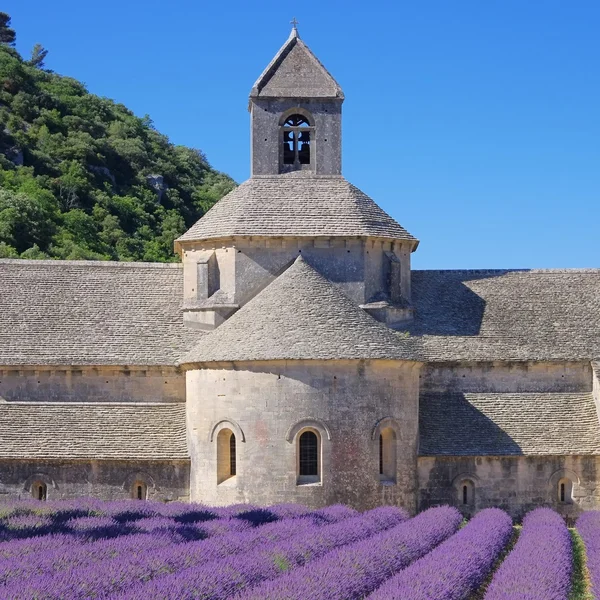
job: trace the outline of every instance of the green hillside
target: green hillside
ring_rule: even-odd
[[[0,12],[0,257],[121,260],[128,261],[174,261],[173,241],[236,184],[229,177],[212,169],[201,151],[171,144],[166,136],[155,130],[149,117],[139,118],[121,104],[89,93],[80,81],[50,72],[44,68],[45,49],[37,45],[28,61],[15,51],[9,16]]]

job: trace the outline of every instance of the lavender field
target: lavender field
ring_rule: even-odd
[[[559,515],[546,507],[530,512],[516,528],[507,514],[498,508],[485,509],[466,522],[455,508],[444,506],[430,509],[412,518],[400,508],[383,507],[361,513],[341,505],[313,511],[298,505],[277,505],[266,508],[244,505],[217,508],[181,503],[165,504],[135,501],[109,502],[83,499],[75,501],[40,502],[26,501],[0,505],[0,598],[4,600],[137,599],[334,600],[360,599],[447,600],[592,600],[594,590],[600,589],[600,512],[584,513],[570,532]]]

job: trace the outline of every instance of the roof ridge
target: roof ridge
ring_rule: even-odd
[[[494,397],[498,396],[509,397],[521,397],[526,396],[530,397],[539,396],[555,396],[580,397],[588,399],[593,395],[593,391],[567,392],[537,392],[533,391],[513,392],[470,392],[454,390],[453,391],[437,392],[432,392],[424,391],[420,395],[428,397],[433,396],[455,396],[459,395],[467,398],[474,396],[487,396]]]
[[[600,268],[576,268],[508,268],[486,269],[410,269],[414,273],[438,273],[442,274],[449,273],[470,273],[474,274],[499,273],[522,273],[545,274],[561,274],[580,273],[584,274],[588,273],[595,274],[600,273]]]
[[[0,265],[7,264],[34,265],[51,266],[87,266],[100,267],[123,268],[182,268],[182,262],[171,262],[167,263],[153,262],[137,262],[115,261],[74,260],[59,260],[45,259],[41,260],[18,258],[1,258]]]
[[[150,406],[155,407],[180,406],[185,407],[185,401],[169,402],[142,402],[132,401],[128,402],[124,401],[107,402],[87,401],[25,401],[11,401],[0,398],[0,406],[9,406],[13,405],[24,406],[84,406],[88,407],[93,406],[101,406],[99,407],[113,406],[124,407],[122,406],[140,407],[138,406],[146,407]]]

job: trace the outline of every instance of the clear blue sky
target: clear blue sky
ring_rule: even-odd
[[[175,143],[202,148],[212,165],[241,182],[249,176],[249,119],[246,100],[252,84],[288,36],[292,16],[297,16],[301,37],[337,79],[345,93],[343,129],[343,169],[345,177],[366,192],[422,242],[414,257],[415,268],[539,268],[600,267],[600,2],[596,0],[498,0],[383,2],[328,1],[272,2],[173,0],[169,2],[130,0],[28,2],[5,0],[2,9],[10,13],[18,36],[17,48],[26,55],[36,41],[48,48],[47,67],[85,82],[91,92],[122,102],[140,116],[150,114],[157,128]]]

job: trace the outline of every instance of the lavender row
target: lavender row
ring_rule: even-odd
[[[549,508],[539,508],[526,515],[523,521],[523,528],[517,543],[495,574],[485,596],[485,600],[567,600],[569,595],[572,569],[572,551],[570,534],[561,516]]]
[[[591,582],[591,590],[595,598],[600,598],[600,511],[590,511],[582,514],[578,519],[576,523],[576,528],[584,543],[586,552],[587,564]]]
[[[274,579],[267,581],[239,594],[235,600],[292,600],[298,598],[314,600],[358,600],[378,587],[391,576],[428,552],[456,532],[462,520],[461,514],[455,508],[440,507],[430,509],[407,521],[368,538],[325,554],[322,558]]]
[[[512,533],[512,522],[509,516],[500,509],[490,508],[480,512],[462,529],[435,549],[390,579],[370,596],[369,600],[464,600],[478,588],[491,570],[494,563],[508,543]]]
[[[276,543],[240,557],[227,557],[220,561],[211,562],[199,568],[192,567],[162,578],[156,579],[142,586],[133,585],[122,595],[117,597],[123,600],[138,600],[150,598],[171,598],[181,600],[197,598],[209,598],[213,600],[221,600],[231,597],[236,592],[265,580],[273,578],[289,570],[322,556],[332,549],[366,538],[380,531],[388,529],[407,519],[408,515],[405,511],[392,507],[384,507],[375,509],[333,525],[317,529],[313,528],[300,532],[293,538],[280,543]]]
[[[10,598],[90,598],[113,594],[131,584],[138,585],[142,581],[182,570],[192,566],[196,568],[206,563],[218,564],[222,559],[242,553],[290,538],[303,531],[317,531],[359,518],[350,516],[356,512],[344,507],[334,506],[311,513],[307,516],[270,523],[241,533],[233,532],[199,542],[166,545],[147,552],[144,546],[140,547],[141,552],[133,553],[121,552],[116,558],[106,559],[99,558],[76,568],[28,577],[25,584],[16,579],[0,590],[0,596]],[[97,543],[78,548],[76,553],[83,562],[90,548],[94,548]],[[60,564],[61,558],[59,552],[55,558]],[[111,542],[117,544],[122,540],[118,539]]]
[[[201,540],[230,533],[237,535],[254,528],[248,520],[234,518],[218,519],[197,524],[185,525],[163,517],[141,519],[128,529],[129,535],[111,536],[104,533],[126,527],[107,517],[82,517],[67,522],[72,530],[82,533],[87,540],[89,535],[92,540],[99,539],[97,543],[88,543],[75,540],[69,535],[55,536],[50,545],[40,544],[40,538],[29,538],[12,544],[18,546],[19,552],[0,559],[0,583],[5,584],[14,578],[29,577],[35,575],[51,574],[59,570],[78,568],[101,560],[116,559],[125,554],[130,557],[174,544],[182,543],[193,540]]]
[[[136,544],[148,551],[171,544],[203,539],[234,532],[241,533],[253,528],[252,522],[244,518],[230,517],[190,524],[180,523],[165,517],[153,517],[143,518],[130,523],[120,524],[109,517],[80,517],[66,522],[71,534],[40,536],[0,544],[0,584],[14,577],[48,573],[60,568],[81,566],[85,563],[100,560],[101,555],[115,557],[124,552],[135,554]],[[332,523],[357,514],[355,510],[338,504],[310,513],[315,524]],[[308,509],[295,505],[280,505],[268,510],[286,520],[307,514]],[[100,543],[91,545],[86,541],[100,539]],[[85,543],[85,552],[80,552],[81,545]],[[119,536],[111,535],[114,531],[121,532]],[[73,539],[72,532],[79,536]],[[103,538],[116,538],[109,541]]]
[[[78,501],[58,501],[51,504],[28,501],[9,505],[10,511],[4,504],[4,516],[0,518],[0,555],[5,544],[15,539],[62,534],[70,534],[76,537],[86,536],[96,539],[141,532],[138,522],[150,519],[161,519],[170,520],[182,526],[189,525],[205,524],[215,520],[234,518],[254,526],[287,518],[296,518],[310,513],[309,508],[300,505],[288,504],[277,505],[267,508],[262,508],[249,505],[240,505],[218,508],[212,508],[201,505],[174,503],[166,505],[155,502],[124,501],[101,504],[97,501],[86,499]],[[89,531],[85,531],[81,528],[73,528],[72,523],[89,523]]]

